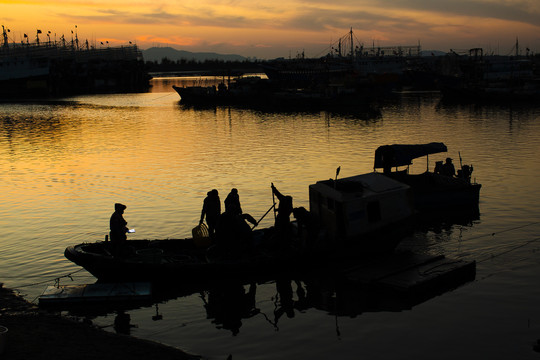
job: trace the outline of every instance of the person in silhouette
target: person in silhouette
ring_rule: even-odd
[[[298,235],[300,243],[303,249],[308,252],[312,251],[317,241],[319,235],[320,227],[318,219],[315,215],[303,207],[294,208],[292,212],[298,224]]]
[[[277,189],[272,182],[271,186],[273,194],[278,198],[279,202],[276,218],[275,220],[276,242],[278,249],[283,249],[289,246],[291,241],[292,233],[290,218],[290,216],[293,210],[293,197],[286,195],[284,195],[277,190]]]
[[[240,212],[235,203],[231,203],[226,208],[225,212],[219,216],[216,231],[217,244],[220,250],[226,253],[238,254],[251,248],[252,242],[252,230],[247,221],[255,225],[257,222],[251,215]]]
[[[204,199],[201,214],[199,225],[201,225],[206,217],[206,222],[208,226],[209,235],[212,239],[215,235],[215,231],[219,217],[221,213],[221,204],[219,196],[218,190],[214,189],[207,193],[207,197]]]
[[[124,211],[127,207],[120,203],[115,203],[115,209],[114,213],[110,216],[110,240],[112,245],[112,249],[114,254],[120,254],[125,245],[127,238],[126,232],[128,232],[127,223],[123,217]]]
[[[236,211],[241,214],[242,213],[242,209],[240,203],[238,192],[237,188],[232,188],[230,192],[227,196],[224,202],[226,211],[229,207],[233,206]]]
[[[455,173],[455,168],[452,162],[452,159],[448,157],[446,160],[445,164],[442,167],[441,173],[444,175],[451,177],[454,177],[456,172]]]

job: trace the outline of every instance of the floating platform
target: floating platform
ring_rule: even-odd
[[[405,295],[421,296],[430,293],[450,290],[475,279],[476,273],[476,261],[448,258],[443,255],[431,255],[417,254],[410,252],[397,252],[381,259],[345,270],[343,275],[344,281],[350,285],[365,286],[381,290],[385,290]]]
[[[101,283],[77,285],[48,286],[39,298],[39,306],[72,305],[93,303],[102,304],[100,303],[143,301],[151,299],[152,291],[151,283],[146,282],[131,282],[127,283]]]

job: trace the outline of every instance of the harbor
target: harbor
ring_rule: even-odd
[[[226,359],[231,353],[234,358],[282,358],[343,356],[388,357],[398,354],[425,359],[445,349],[443,358],[475,356],[536,358],[534,347],[540,335],[536,273],[538,266],[538,207],[530,194],[536,191],[537,164],[531,161],[538,148],[538,108],[533,105],[468,105],[443,102],[440,93],[400,93],[397,99],[382,99],[377,103],[378,115],[369,117],[326,110],[308,111],[261,111],[222,105],[201,109],[183,104],[171,85],[182,86],[185,78],[153,79],[150,93],[80,95],[27,103],[2,103],[2,166],[6,187],[0,203],[6,236],[0,275],[5,288],[15,289],[36,307],[47,286],[81,286],[95,283],[97,278],[63,256],[67,246],[104,240],[115,201],[128,205],[124,217],[136,231],[127,240],[187,238],[198,223],[206,192],[218,188],[222,202],[231,188],[238,188],[243,211],[258,219],[272,206],[271,182],[293,198],[294,206],[310,209],[309,185],[335,179],[337,166],[341,168],[338,180],[374,172],[374,153],[380,145],[443,142],[449,151],[413,161],[410,173],[420,173],[451,156],[457,165],[461,154],[464,165],[473,165],[472,181],[482,184],[477,212],[452,214],[431,212],[398,244],[397,251],[408,251],[433,261],[408,275],[436,276],[459,264],[475,264],[462,267],[469,271],[461,280],[419,299],[398,298],[377,286],[377,292],[361,282],[362,268],[349,268],[339,284],[321,276],[262,281],[253,286],[209,287],[194,292],[177,290],[154,301],[123,309],[131,320],[124,328],[132,337],[162,343],[205,358]],[[85,314],[73,310],[69,315],[115,334],[114,320],[124,318],[119,308]],[[259,224],[265,229],[275,224],[272,211]],[[403,282],[393,274],[382,275],[393,287]],[[235,307],[240,297],[247,307]],[[448,348],[449,339],[461,346]]]

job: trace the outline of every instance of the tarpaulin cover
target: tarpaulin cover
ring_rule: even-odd
[[[375,152],[375,159],[374,168],[394,167],[408,165],[412,164],[413,159],[435,153],[446,152],[448,147],[442,143],[436,142],[425,144],[417,144],[413,145],[401,144],[397,144],[380,146]]]

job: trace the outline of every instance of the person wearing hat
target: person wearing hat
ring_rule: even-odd
[[[455,175],[455,168],[452,162],[452,159],[448,157],[446,160],[445,164],[442,166],[442,170],[441,172],[442,174],[447,176],[454,177]]]
[[[128,232],[127,223],[123,217],[124,210],[127,208],[124,204],[116,203],[115,206],[115,210],[110,219],[110,240],[113,245],[114,251],[119,251],[120,249],[125,243],[127,239],[126,233]]]

